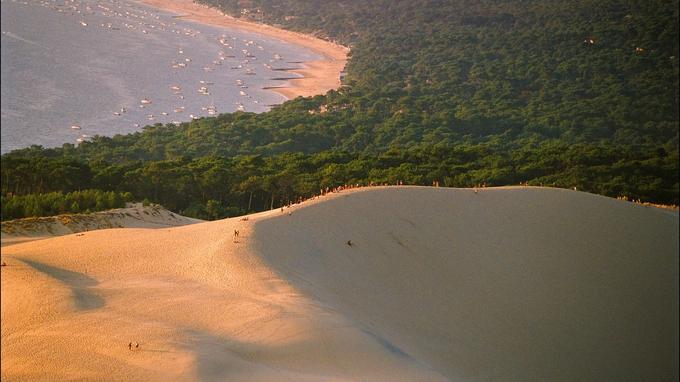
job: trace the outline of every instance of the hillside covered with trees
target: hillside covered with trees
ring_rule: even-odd
[[[452,186],[527,184],[568,187],[615,197],[621,196],[653,202],[679,204],[678,147],[679,119],[678,72],[678,1],[648,0],[631,1],[613,0],[572,2],[507,0],[503,1],[401,1],[203,0],[230,13],[335,40],[352,47],[345,87],[326,95],[293,100],[262,114],[238,112],[181,124],[147,126],[141,133],[111,137],[95,137],[91,142],[48,149],[33,147],[2,155],[3,219],[17,216],[5,214],[4,204],[20,196],[90,189],[130,194],[136,199],[148,199],[184,215],[212,219],[265,209],[317,193],[320,189],[344,184],[395,183]],[[70,208],[64,202],[60,212]]]

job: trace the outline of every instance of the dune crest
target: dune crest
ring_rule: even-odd
[[[447,380],[671,380],[678,377],[678,214],[575,191],[535,188],[513,188],[473,190],[415,187],[393,187],[343,191],[290,208],[236,218],[172,228],[102,230],[3,247],[2,292],[2,378],[10,380],[105,379],[134,380],[275,380],[279,381],[356,380],[430,381]]]
[[[2,222],[1,229],[2,246],[46,238],[88,231],[112,228],[158,228],[179,226],[198,223],[204,221],[179,215],[165,209],[158,205],[143,206],[142,203],[129,203],[127,207],[86,214],[67,214],[47,217],[27,218]]]

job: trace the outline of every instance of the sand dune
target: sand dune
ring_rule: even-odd
[[[329,380],[416,381],[675,380],[678,376],[678,214],[575,191],[537,188],[515,188],[472,190],[412,187],[362,189],[330,195],[283,211],[275,210],[250,216],[166,229],[108,229],[3,247],[2,290],[2,378],[9,380],[229,380],[324,381]],[[129,351],[129,342],[140,344]]]
[[[179,226],[204,222],[201,220],[187,217],[176,214],[157,205],[144,206],[140,203],[131,203],[125,208],[119,208],[87,214],[66,214],[57,216],[20,219],[2,222],[0,232],[2,246],[52,237],[88,231],[111,228],[159,228]]]

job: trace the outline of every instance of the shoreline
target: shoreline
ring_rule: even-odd
[[[301,96],[305,97],[325,94],[330,90],[337,89],[341,86],[339,75],[346,65],[349,48],[308,35],[278,28],[269,25],[240,20],[222,13],[218,9],[195,3],[191,0],[140,0],[143,4],[178,14],[175,18],[188,20],[208,25],[238,29],[259,34],[304,47],[324,57],[325,59],[303,62],[303,68],[286,70],[285,72],[294,73],[303,77],[289,80],[283,85],[267,89],[282,95],[289,100]]]

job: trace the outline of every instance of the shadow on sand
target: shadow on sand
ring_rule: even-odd
[[[21,260],[25,263],[38,271],[43,273],[66,284],[72,291],[75,303],[78,310],[91,310],[103,307],[105,304],[105,300],[90,291],[89,288],[97,285],[98,281],[81,273],[71,271],[37,262],[28,260]]]

